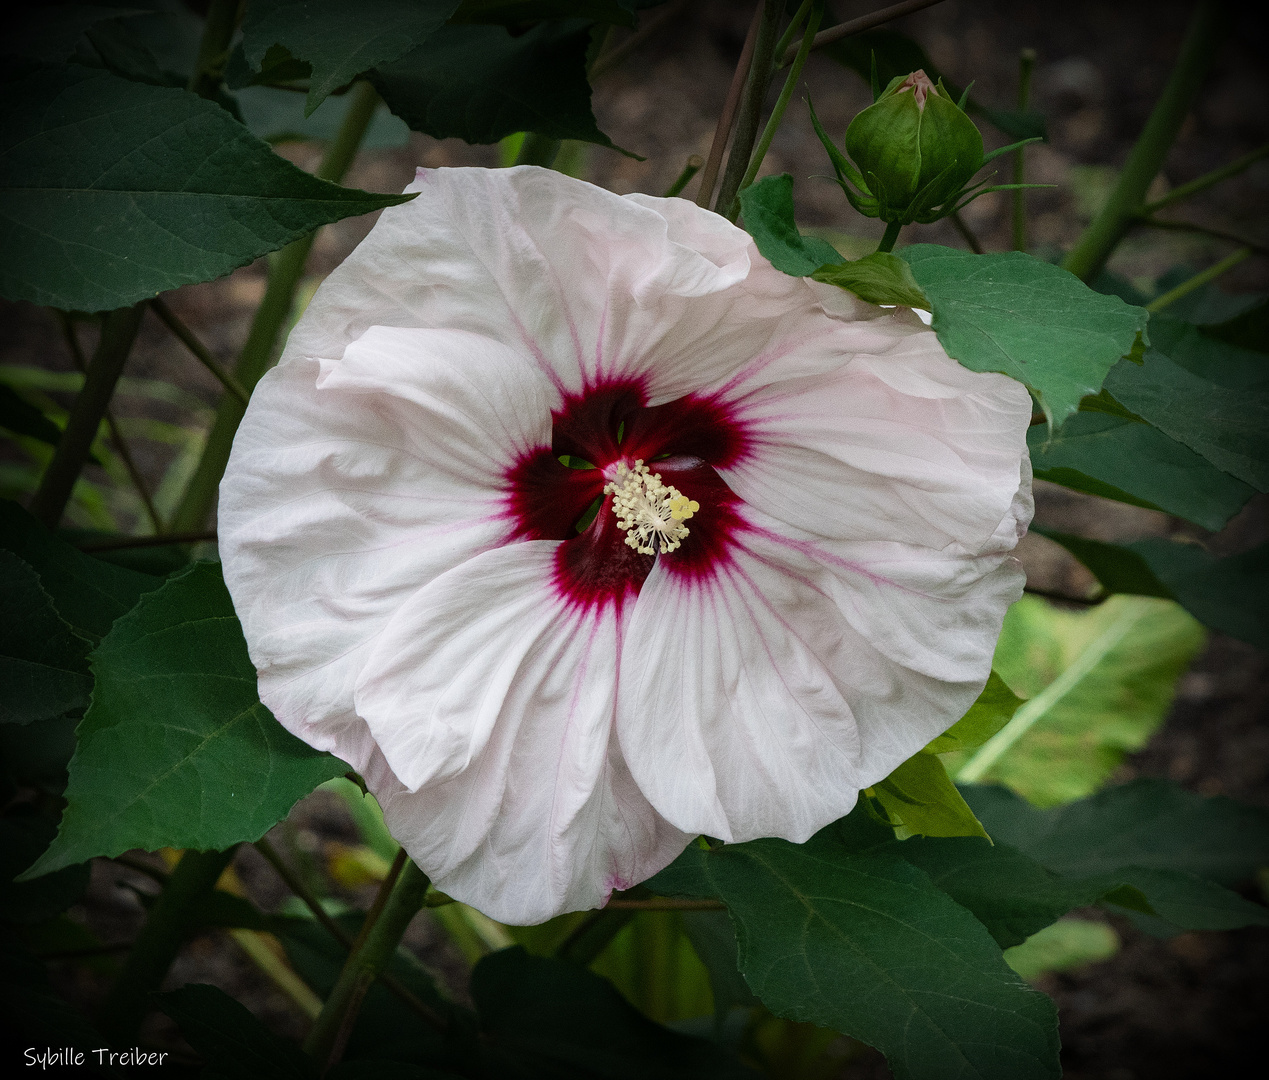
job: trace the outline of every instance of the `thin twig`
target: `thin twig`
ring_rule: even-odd
[[[1269,154],[1269,144],[1265,144],[1230,163],[1179,186],[1160,198],[1143,206],[1142,214],[1148,216],[1166,206],[1184,199],[1235,175],[1243,171],[1257,161]]]
[[[1150,216],[1142,216],[1136,223],[1145,226],[1170,231],[1188,232],[1206,235],[1232,242],[1263,255],[1269,255],[1269,243],[1259,241],[1231,231],[1190,222],[1166,221]]]
[[[235,377],[220,364],[206,347],[160,297],[156,297],[150,301],[151,308],[168,329],[185,345],[188,350],[225,388],[245,405],[248,400],[248,394]]]
[[[1014,250],[1026,252],[1028,246],[1025,198],[1025,189],[1019,186],[1012,193],[1012,225]],[[1023,48],[1019,55],[1019,86],[1017,99],[1019,111],[1024,110],[1028,107],[1032,72],[1036,58],[1035,49]],[[1020,146],[1015,153],[1014,168],[1014,185],[1023,185],[1025,181],[1025,146]]]
[[[958,211],[952,213],[949,218],[955,228],[974,254],[983,254],[984,250],[980,242],[964,220]]]
[[[917,12],[940,2],[942,0],[905,0],[902,2],[819,32],[813,41],[812,48],[819,48],[845,38],[868,30],[900,17]],[[780,67],[786,66],[793,61],[797,50],[791,45],[778,62]]]
[[[1144,307],[1152,313],[1159,311],[1192,292],[1200,288],[1219,277],[1252,255],[1251,247],[1242,247],[1212,266],[1157,297]]]
[[[725,149],[733,126],[743,90],[752,62],[753,53],[764,7],[763,0],[758,0],[753,18],[733,76],[723,108],[721,112],[703,172],[696,200],[698,206],[708,208],[710,203]]]
[[[630,36],[617,45],[601,53],[596,59],[590,70],[589,75],[592,86],[596,79],[611,69],[685,9],[688,0],[677,0],[638,27]]]
[[[705,160],[698,155],[694,154],[688,158],[683,170],[665,193],[665,197],[669,198],[678,196],[690,181],[703,166]]]

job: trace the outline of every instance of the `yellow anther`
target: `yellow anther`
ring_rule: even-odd
[[[683,522],[692,517],[700,508],[699,503],[684,496],[674,487],[663,483],[659,474],[652,473],[641,460],[636,460],[631,468],[622,463],[617,464],[616,478],[605,486],[605,493],[613,495],[613,511],[617,518],[618,527],[627,533],[626,544],[643,554],[650,555],[665,554],[676,550],[690,532]]]

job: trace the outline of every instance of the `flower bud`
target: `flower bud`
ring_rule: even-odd
[[[858,114],[847,128],[844,147],[859,169],[860,191],[851,200],[861,212],[888,222],[929,222],[950,213],[963,188],[984,163],[982,138],[977,128],[942,85],[934,85],[921,69],[907,76],[894,78],[874,104]]]

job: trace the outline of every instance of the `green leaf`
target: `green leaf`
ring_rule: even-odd
[[[1050,435],[1042,425],[1030,428],[1027,438],[1035,477],[1080,491],[1180,516],[1215,532],[1241,509],[1255,492],[1253,488],[1219,470],[1195,452],[1147,424],[1086,411],[1070,417],[1062,427]]]
[[[590,44],[590,25],[572,21],[543,23],[515,38],[500,26],[446,26],[434,34],[425,45],[390,64],[382,65],[367,75],[392,111],[413,129],[438,138],[458,137],[469,143],[489,144],[519,131],[616,147],[597,127],[591,108],[585,58]]]
[[[999,948],[981,924],[934,885],[926,875],[895,854],[852,853],[841,829],[852,825],[849,818],[799,846],[780,840],[761,840],[704,850],[691,844],[673,864],[646,883],[657,893],[721,899],[727,906],[739,933],[741,971],[758,997],[778,1015],[831,1028],[881,1049],[898,1080],[981,1077],[1008,1080],[1058,1076],[1056,1018],[1051,1001],[1027,988],[1004,964]]]
[[[1269,545],[1219,560],[1199,546],[1155,538],[1119,545],[1041,529],[1032,529],[1064,546],[1091,570],[1106,591],[1174,599],[1207,626],[1263,648],[1269,648]]]
[[[0,499],[0,549],[11,552],[36,571],[41,585],[51,598],[58,614],[78,633],[95,643],[108,633],[115,620],[133,607],[141,595],[158,588],[163,583],[160,578],[113,565],[83,553],[50,533],[23,509],[13,502]]]
[[[1154,598],[1117,596],[1086,612],[1068,612],[1035,597],[1023,597],[1006,615],[993,666],[1010,685],[1028,698],[1004,727],[965,762],[956,773],[958,781],[995,779],[1041,806],[1076,800],[1094,791],[1112,773],[1127,752],[1141,748],[1163,720],[1173,696],[1175,683],[1205,640],[1200,626],[1175,604]]]
[[[843,262],[841,255],[825,240],[800,234],[795,221],[792,193],[793,178],[787,173],[761,180],[742,191],[739,196],[745,229],[752,235],[760,252],[776,269],[793,276],[808,276],[826,264]]]
[[[814,280],[836,285],[851,292],[867,302],[882,305],[896,305],[929,310],[929,302],[917,284],[908,265],[904,260],[889,252],[876,252],[863,258],[840,264],[821,267],[811,274]]]
[[[253,1080],[265,1076],[281,1080],[316,1080],[319,1074],[313,1062],[296,1045],[272,1033],[244,1006],[217,987],[201,984],[189,984],[177,990],[155,995],[158,1007],[178,1024],[185,1038],[205,1061],[203,1076],[211,1080]]]
[[[964,716],[947,731],[930,742],[922,752],[937,754],[967,750],[979,746],[998,732],[1012,717],[1023,702],[993,669],[989,675],[984,689]]]
[[[987,838],[987,834],[952,782],[942,762],[936,755],[922,751],[904,762],[883,780],[870,789],[893,823],[901,824],[908,834],[935,837],[951,837],[968,836]]]
[[[1194,930],[1229,930],[1251,925],[1269,925],[1269,910],[1262,905],[1250,902],[1229,889],[1193,874],[1180,871],[1138,867],[1127,867],[1115,875],[1137,889],[1147,898],[1157,919],[1134,912],[1128,913],[1130,918],[1148,927],[1159,936]]]
[[[92,644],[76,632],[60,617],[49,594],[42,588],[38,574],[12,552],[0,549],[0,724],[24,724],[74,713],[86,707],[92,687],[87,658]]]
[[[1230,389],[1204,379],[1175,363],[1155,348],[1146,352],[1144,365],[1119,363],[1106,379],[1106,389],[1124,406],[1178,442],[1190,447],[1218,468],[1262,491],[1269,490],[1269,395],[1248,388]]]
[[[1266,360],[1269,340],[1256,330],[1253,320],[1257,313],[1269,309],[1269,304],[1262,303],[1243,316],[1222,324],[1201,327],[1158,313],[1151,315],[1150,335],[1154,347],[1195,376],[1227,389],[1255,391],[1261,395],[1269,390],[1269,364]]]
[[[1232,887],[1250,878],[1259,867],[1269,864],[1269,809],[1240,804],[1224,797],[1204,798],[1160,779],[1144,778],[1101,791],[1087,799],[1051,809],[1038,809],[1001,786],[964,784],[962,794],[999,844],[1009,844],[1056,873],[1072,877],[1089,877],[1116,873],[1128,866],[1190,873]]]
[[[1002,947],[1016,946],[1059,917],[1076,908],[1092,904],[1115,892],[1128,900],[1121,887],[1124,883],[1111,876],[1070,879],[1061,877],[1014,848],[971,837],[912,839],[894,843],[881,850],[893,852],[926,873],[936,886],[974,914]]]
[[[246,60],[258,69],[271,45],[282,45],[297,59],[311,63],[312,73],[304,112],[307,117],[332,93],[369,69],[396,60],[421,45],[449,19],[459,5],[459,0],[360,0],[354,5],[341,0],[252,0],[243,25],[243,46]]]
[[[528,954],[521,946],[496,951],[482,959],[472,973],[470,993],[479,1014],[482,1033],[521,1066],[536,1067],[542,1074],[612,1078],[664,1077],[669,1078],[756,1078],[756,1074],[710,1041],[684,1035],[652,1022],[627,1003],[609,983],[580,966]]]
[[[689,911],[681,913],[684,930],[708,974],[714,1001],[715,1016],[721,1020],[734,1008],[747,1008],[760,1004],[738,969],[738,946],[735,929],[729,916],[723,911]]]
[[[1013,970],[1028,981],[1034,981],[1044,974],[1065,971],[1109,958],[1119,951],[1120,941],[1114,929],[1106,923],[1082,919],[1071,918],[1060,920],[1034,934],[1025,942],[1007,950],[1004,955],[1006,961]]]
[[[57,839],[26,876],[34,877],[100,855],[113,856],[129,849],[169,847],[219,851],[237,842],[257,840],[320,782],[348,771],[346,763],[313,749],[283,729],[256,697],[256,675],[217,564],[201,563],[174,577],[118,622],[90,659],[96,680],[92,703],[78,730],[78,748],[70,764],[66,807]]]
[[[1034,393],[1053,426],[1060,423],[1077,410],[1081,398],[1098,392],[1107,373],[1132,347],[1139,331],[1144,331],[1149,314],[1114,297],[1096,293],[1065,270],[1020,252],[978,255],[933,245],[908,246],[901,253],[932,305],[933,327],[948,354],[972,370],[1004,373],[1024,383]]]
[[[327,223],[401,202],[410,196],[369,194],[320,181],[279,157],[217,105],[180,90],[135,83],[98,70],[71,65],[65,68],[7,69],[2,87],[8,118],[0,136],[0,242],[7,256],[0,274],[0,294],[62,308],[93,311],[129,305],[177,286],[216,278]]]
[[[245,124],[257,136],[272,144],[299,141],[317,140],[329,142],[335,138],[353,100],[353,94],[331,98],[323,109],[309,117],[304,114],[304,100],[298,93],[275,87],[262,85],[245,87],[234,94]],[[377,109],[360,144],[362,149],[406,146],[411,134],[405,123],[384,109]]]
[[[14,878],[29,865],[46,849],[56,830],[56,823],[22,808],[0,819],[0,921],[25,922],[43,919],[64,910],[80,900],[88,887],[90,868],[86,865],[68,867],[56,873],[28,882],[15,882]]]

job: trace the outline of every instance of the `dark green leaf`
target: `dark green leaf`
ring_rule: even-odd
[[[462,0],[450,20],[451,24],[474,23],[487,23],[512,26],[549,19],[568,18],[585,18],[616,25],[635,26],[634,4],[627,0]]]
[[[1071,416],[1061,428],[1050,435],[1042,425],[1030,428],[1028,442],[1035,476],[1080,491],[1177,515],[1216,532],[1256,493],[1252,487],[1220,471],[1196,453],[1151,426],[1103,414],[1088,412]]]
[[[325,224],[404,201],[408,196],[370,194],[323,182],[281,159],[218,106],[186,92],[131,82],[102,71],[74,67],[8,70],[0,87],[8,115],[0,140],[0,243],[7,254],[0,281],[2,295],[67,309],[100,310],[128,305],[181,285],[216,278]]]
[[[904,260],[889,252],[876,252],[863,258],[840,264],[820,267],[811,275],[815,280],[838,286],[851,292],[867,302],[882,305],[897,305],[929,310],[929,302],[917,284],[908,265]]]
[[[28,436],[55,447],[61,439],[61,429],[40,410],[17,394],[11,387],[0,383],[0,426],[16,434]]]
[[[47,847],[56,832],[55,822],[30,812],[14,812],[0,819],[0,920],[22,922],[43,919],[64,910],[79,900],[87,889],[90,869],[87,864],[72,866],[33,881],[17,883],[13,879],[37,858]]]
[[[1107,591],[1173,598],[1207,626],[1263,648],[1269,648],[1269,546],[1264,545],[1246,553],[1218,560],[1199,546],[1155,538],[1119,545],[1040,529],[1036,529],[1065,547],[1090,569]]]
[[[159,587],[162,579],[107,563],[87,555],[51,534],[15,503],[0,500],[0,548],[14,553],[38,574],[43,589],[50,595],[58,613],[75,631],[95,642],[108,633],[115,620],[133,607],[141,595]]]
[[[767,839],[705,850],[691,844],[673,865],[646,883],[658,893],[718,898],[726,903],[738,930],[741,969],[754,992],[775,1014],[831,1028],[881,1048],[898,1080],[978,1077],[1014,1080],[1058,1076],[1056,1018],[1051,1001],[1026,987],[1005,965],[999,949],[982,925],[906,861],[890,853],[852,853],[835,825],[802,845]]]
[[[1154,928],[1170,933],[1194,930],[1228,930],[1250,925],[1269,925],[1269,909],[1246,900],[1231,890],[1190,873],[1132,866],[1119,871],[1115,876],[1139,890],[1147,899],[1154,912],[1167,926]],[[1142,919],[1135,911],[1129,917],[1149,923],[1156,921],[1149,916]]]
[[[1206,327],[1205,332],[1211,338],[1243,349],[1269,353],[1269,298],[1260,297],[1252,306],[1232,318]]]
[[[10,551],[0,549],[0,723],[25,724],[81,711],[87,705],[92,687],[87,658],[92,644],[61,618],[34,570]]]
[[[282,45],[297,59],[309,62],[312,70],[304,115],[310,115],[328,95],[369,69],[397,60],[422,44],[452,15],[460,0],[362,0],[352,5],[343,0],[252,0],[243,25],[243,46],[246,60],[258,69],[271,45]]]
[[[794,208],[792,194],[793,178],[788,173],[765,178],[740,192],[740,201],[745,229],[752,235],[759,250],[778,270],[793,276],[807,276],[826,264],[843,262],[842,256],[826,241],[801,235],[794,220]]]
[[[209,1080],[259,1080],[262,1076],[281,1080],[316,1080],[319,1074],[314,1064],[297,1045],[275,1035],[242,1005],[217,987],[191,983],[176,990],[154,996],[159,1008],[177,1022],[185,1038],[204,1060],[206,1067],[201,1075]]]
[[[1223,471],[1262,491],[1269,490],[1269,395],[1248,388],[1230,389],[1198,377],[1154,348],[1146,353],[1144,366],[1121,362],[1108,375],[1105,388],[1125,407],[1178,442],[1183,443]]]
[[[1259,311],[1259,306],[1242,319],[1215,326],[1201,327],[1161,314],[1151,315],[1150,335],[1153,346],[1177,364],[1199,378],[1231,390],[1249,390],[1263,394],[1269,390],[1269,340],[1257,340],[1253,334],[1242,334],[1234,328]],[[1230,334],[1231,340],[1225,340],[1223,334]]]
[[[90,659],[96,680],[93,701],[78,730],[78,747],[70,765],[65,810],[57,839],[29,874],[35,876],[99,855],[112,856],[133,848],[171,847],[216,850],[260,837],[320,782],[348,771],[346,763],[311,748],[284,730],[257,698],[255,673],[218,564],[199,563],[169,581],[118,622]]]
[[[613,147],[611,141],[597,128],[591,107],[585,67],[591,25],[571,20],[563,23],[543,23],[515,38],[500,26],[448,26],[441,29],[422,47],[374,70],[369,77],[391,110],[414,129],[437,138],[456,137],[470,143],[492,143],[521,130],[559,139],[572,139]]]
[[[1085,800],[1046,810],[1037,809],[1004,788],[987,785],[962,785],[962,793],[995,840],[1013,846],[1056,873],[1073,877],[1090,877],[1115,873],[1129,866],[1189,873],[1229,886],[1240,884],[1269,861],[1269,809],[1242,805],[1224,797],[1204,798],[1159,779],[1147,778],[1106,789]]]
[[[15,24],[9,26],[0,43],[0,55],[19,56],[38,61],[55,64],[67,60],[75,51],[77,43],[88,28],[99,22],[133,12],[115,7],[80,4],[41,4],[28,6],[18,12]]]
[[[1034,393],[1052,424],[1059,424],[1076,411],[1083,396],[1097,394],[1107,373],[1133,346],[1139,332],[1145,329],[1148,313],[1115,297],[1095,293],[1069,272],[1020,252],[980,255],[922,243],[907,247],[901,253],[932,305],[934,329],[948,354],[972,370],[1000,372],[1020,380]]]
[[[320,111],[306,118],[304,114],[304,99],[300,94],[271,86],[250,86],[236,92],[235,97],[245,123],[254,134],[272,144],[311,140],[330,141],[335,137],[353,99],[353,94],[331,98]],[[362,149],[405,146],[409,142],[410,132],[405,123],[385,110],[380,108],[375,113],[362,140]]]
[[[714,1001],[715,1015],[721,1018],[734,1008],[746,1008],[759,1004],[739,970],[738,961],[738,946],[735,929],[728,914],[723,911],[690,911],[682,913],[683,927],[694,949],[708,973]]]
[[[473,970],[470,991],[480,1017],[481,1031],[520,1064],[537,1065],[545,1075],[640,1080],[652,1076],[668,1078],[745,1078],[757,1075],[712,1042],[680,1034],[652,1022],[627,1003],[608,982],[580,967],[562,961],[532,956],[518,946],[489,954]]]

